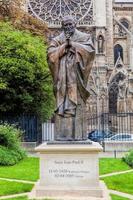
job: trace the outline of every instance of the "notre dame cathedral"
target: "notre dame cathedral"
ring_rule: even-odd
[[[60,30],[61,26],[61,22],[62,16],[70,14],[76,18],[78,22],[78,28],[84,31],[88,32],[93,33],[94,37],[94,41],[96,49],[96,56],[93,68],[91,74],[90,78],[88,81],[88,87],[90,91],[90,98],[88,99],[88,103],[87,110],[90,116],[90,113],[95,114],[93,113],[99,114],[104,112],[111,113],[120,113],[133,112],[133,0],[66,0],[28,0],[25,7],[30,14],[45,22],[46,22],[48,26],[51,31],[49,35],[48,34],[49,39],[56,35]]]

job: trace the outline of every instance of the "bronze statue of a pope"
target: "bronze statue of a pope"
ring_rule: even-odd
[[[95,55],[95,49],[90,35],[79,31],[76,28],[76,23],[74,19],[70,16],[65,16],[62,21],[62,26],[63,32],[58,36],[53,39],[52,40],[48,49],[48,60],[50,69],[53,79],[54,88],[54,92],[56,100],[55,123],[55,140],[60,140],[64,141],[73,140],[83,140],[87,139],[87,131],[86,108],[86,101],[90,95],[87,86],[89,76],[93,63]]]

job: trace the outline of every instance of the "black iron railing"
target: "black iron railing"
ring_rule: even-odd
[[[108,141],[129,141],[133,140],[133,113],[101,113],[99,116],[95,115],[96,116],[91,116],[88,120],[88,137],[95,141],[99,142]]]
[[[40,143],[42,140],[42,136],[41,123],[37,116],[31,115],[29,114],[16,116],[9,114],[4,115],[6,114],[2,115],[0,115],[0,124],[2,124],[6,123],[15,125],[16,127],[21,129],[23,132],[22,140],[26,142],[36,142]]]

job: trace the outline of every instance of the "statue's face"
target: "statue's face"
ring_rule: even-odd
[[[69,38],[74,34],[76,26],[74,22],[75,21],[69,20],[68,21],[64,21],[63,24],[63,29],[65,34],[67,38]]]

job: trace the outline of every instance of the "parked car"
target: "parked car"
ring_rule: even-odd
[[[125,133],[118,133],[120,134],[116,134],[108,138],[105,138],[105,141],[129,141],[133,140],[133,134]]]
[[[95,130],[89,133],[88,134],[88,139],[93,140],[91,141],[99,142],[104,141],[105,138],[108,138],[112,136],[113,135],[115,135],[110,131],[109,130],[103,131]]]

